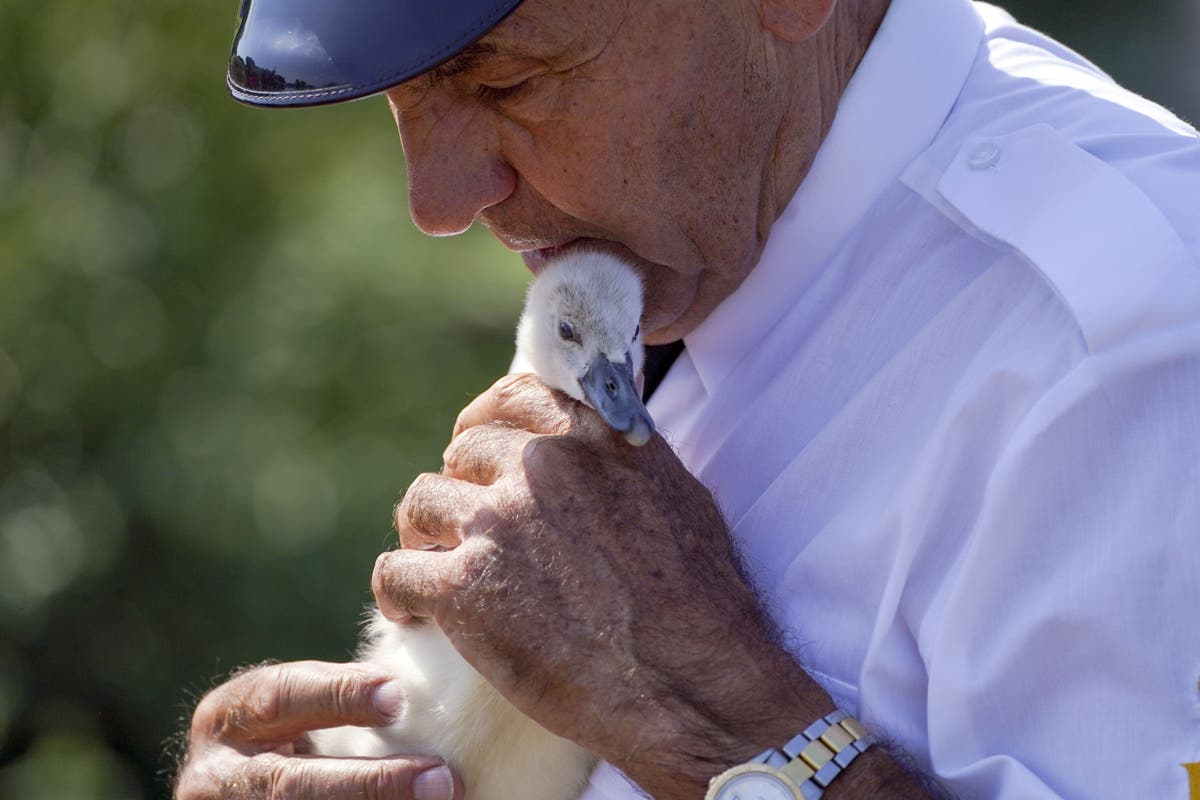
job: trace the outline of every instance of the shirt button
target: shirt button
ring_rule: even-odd
[[[985,142],[977,145],[973,148],[968,156],[968,166],[974,170],[983,170],[991,167],[997,164],[1000,159],[1001,154],[1001,150],[999,146],[993,142]]]

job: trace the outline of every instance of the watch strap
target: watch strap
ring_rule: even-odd
[[[754,760],[768,757],[760,762],[776,767],[789,776],[800,788],[805,800],[818,800],[827,786],[861,753],[875,743],[875,739],[858,721],[840,709],[819,719],[783,746],[781,756],[778,750],[767,751]]]

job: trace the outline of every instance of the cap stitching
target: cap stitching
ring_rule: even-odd
[[[396,78],[422,62],[431,58],[438,59],[447,53],[456,51],[468,42],[481,37],[483,33],[475,33],[471,35],[464,35],[430,56],[414,60],[389,74],[368,82],[366,87],[348,85],[332,89],[287,91],[283,92],[258,92],[238,87],[227,73],[226,79],[227,87],[236,96],[289,99],[294,98],[317,98],[357,92],[369,94],[395,82]],[[509,0],[502,0],[475,19],[475,24],[491,20],[493,25],[499,22],[498,12],[510,13],[519,4],[520,0],[514,3]],[[470,30],[475,30],[474,24]],[[484,32],[490,29],[490,25]]]

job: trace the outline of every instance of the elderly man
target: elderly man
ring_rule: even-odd
[[[306,105],[387,92],[405,149],[413,220],[429,235],[452,235],[479,221],[537,270],[560,251],[586,243],[628,258],[645,276],[647,342],[686,344],[649,403],[664,435],[636,453],[580,408],[525,375],[503,379],[461,413],[440,474],[419,477],[396,512],[403,549],[378,559],[373,589],[386,615],[432,617],[479,670],[530,717],[602,756],[585,798],[700,798],[714,784],[721,797],[917,798],[943,793],[992,798],[1189,797],[1189,763],[1200,761],[1200,543],[1200,137],[1183,122],[1115,85],[1084,60],[991,7],[956,0],[459,0],[452,2],[251,0],[229,69],[234,95],[256,105]],[[212,692],[197,708],[177,797],[470,797],[432,757],[337,760],[302,756],[306,730],[341,724],[381,725],[402,701],[384,677],[352,665],[301,663],[249,670]],[[725,771],[766,761],[784,768],[801,790],[771,782],[778,771]],[[828,715],[841,709],[883,741],[873,748],[857,724]],[[823,732],[828,750],[796,753]]]

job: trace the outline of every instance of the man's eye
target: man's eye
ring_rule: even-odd
[[[481,84],[477,87],[476,92],[477,97],[481,100],[488,103],[498,103],[511,98],[518,94],[525,88],[529,82],[528,80],[523,80],[519,82],[508,86],[493,86],[485,84]]]

